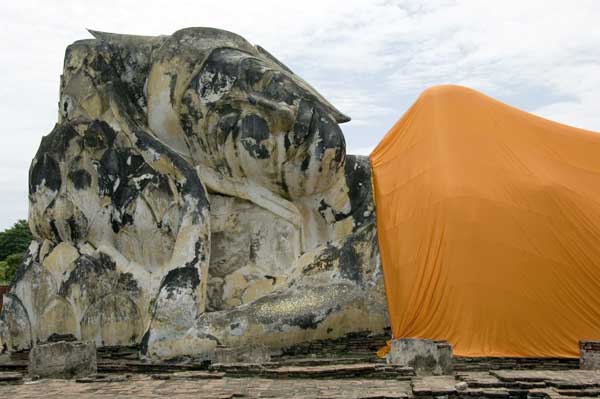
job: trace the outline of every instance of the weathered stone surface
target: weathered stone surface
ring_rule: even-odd
[[[579,368],[579,359],[575,358],[505,358],[493,357],[479,358],[453,357],[453,369],[457,372],[463,372],[489,370],[508,370],[512,369],[517,370],[569,370]]]
[[[372,363],[333,364],[294,366],[285,366],[277,364],[230,363],[228,364],[219,364],[217,363],[210,366],[211,370],[224,373],[228,376],[259,376],[263,378],[341,378],[345,379],[356,378],[394,379],[398,380],[405,379],[407,380],[414,376],[414,370],[409,367]]]
[[[29,380],[25,378],[25,385],[0,385],[0,397],[93,397],[97,396],[168,397],[254,397],[399,398],[417,397],[426,398],[549,398],[598,397],[600,392],[600,373],[594,370],[543,370],[544,364],[554,367],[544,359],[529,359],[521,367],[531,367],[537,361],[536,370],[489,370],[508,363],[500,358],[485,359],[481,366],[488,365],[493,367],[476,372],[461,372],[451,376],[415,376],[413,369],[395,365],[387,365],[372,355],[359,358],[321,357],[318,351],[314,357],[288,357],[261,364],[217,364],[210,366],[184,359],[180,362],[163,362],[133,361],[131,356],[138,353],[131,348],[104,347],[99,349],[99,374],[71,381],[46,379]],[[24,353],[13,352],[10,357],[15,359],[23,357]],[[5,364],[2,355],[0,359],[0,371]],[[359,335],[352,334],[352,340]]]
[[[7,384],[22,384],[23,382],[23,376],[21,373],[9,372],[0,372],[0,385]]]
[[[433,397],[454,395],[456,392],[456,379],[452,376],[427,376],[425,377],[419,377],[412,381],[412,391],[415,396],[426,396]]]
[[[208,398],[231,398],[236,397],[259,398],[408,398],[416,397],[425,398],[516,398],[546,398],[561,399],[580,397],[598,397],[600,392],[599,388],[590,388],[589,382],[600,383],[600,378],[597,372],[580,370],[576,371],[561,371],[549,378],[555,379],[559,378],[571,384],[571,388],[567,389],[553,387],[520,389],[511,386],[491,388],[474,388],[470,386],[462,391],[455,388],[461,382],[449,376],[425,377],[418,377],[408,381],[389,379],[359,378],[348,379],[338,378],[277,378],[269,379],[257,377],[234,378],[226,376],[215,377],[214,373],[197,372],[191,373],[175,373],[155,375],[105,376],[68,381],[48,379],[39,380],[19,385],[0,385],[0,393],[1,397],[16,397],[39,398],[55,397],[82,398],[103,396],[110,397],[156,397],[185,398],[189,397]],[[88,382],[81,385],[75,381]]]
[[[389,340],[389,331],[385,331],[376,333],[367,331],[349,333],[344,336],[334,339],[316,340],[282,348],[278,357],[285,358],[296,358],[300,356],[309,356],[312,358],[321,359],[347,357],[370,359],[376,359],[373,354]]]
[[[3,298],[4,294],[8,291],[8,287],[9,286],[0,284],[0,312],[2,309],[3,302]]]
[[[409,338],[392,340],[390,350],[387,356],[388,363],[412,367],[419,374],[432,374],[439,375],[452,373],[452,353],[451,346],[446,342]]]
[[[266,363],[271,361],[271,351],[266,347],[253,345],[248,347],[228,348],[216,348],[212,360],[215,363],[227,364],[230,363],[248,363],[259,364]]]
[[[187,356],[209,359],[217,346],[240,347],[253,343],[276,349],[308,341],[336,338],[355,331],[381,332],[388,324],[375,225],[368,158],[346,155],[344,137],[338,124],[349,120],[314,89],[265,50],[232,33],[212,28],[186,28],[168,36],[145,37],[92,32],[94,38],[75,42],[67,48],[60,86],[59,119],[53,130],[43,138],[29,172],[29,222],[34,238],[10,288],[0,318],[0,340],[12,351],[27,349],[56,333],[93,341],[99,346],[139,345],[143,355],[154,360]]]
[[[112,383],[123,382],[127,381],[129,376],[125,375],[126,376],[118,375],[108,375],[96,374],[89,377],[81,377],[74,380],[78,383],[99,383],[97,382],[106,383]]]
[[[63,341],[53,343],[41,344],[34,346],[30,352],[30,358],[29,369],[30,375],[43,378],[63,378],[67,379],[79,377],[85,377],[95,374],[97,370],[96,352],[96,348],[93,342],[70,342]]]
[[[355,379],[351,380],[321,379],[285,379],[239,378],[181,379],[177,378],[161,379],[154,379],[150,376],[140,375],[123,382],[115,382],[91,381],[85,385],[74,381],[42,380],[34,384],[0,387],[0,396],[7,397],[43,398],[54,397],[75,399],[104,397],[183,398],[203,398],[218,399],[241,398],[337,398],[341,399],[378,398],[406,398],[412,396],[409,381]]]
[[[600,370],[600,341],[580,341],[580,368],[587,370]]]
[[[227,310],[252,301],[264,295],[286,286],[288,282],[289,267],[300,256],[300,231],[287,220],[246,200],[222,195],[213,194],[209,196],[211,207],[211,255],[209,271],[207,311]]]

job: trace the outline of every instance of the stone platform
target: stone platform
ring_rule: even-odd
[[[214,364],[204,361],[187,360],[176,362],[151,363],[138,358],[139,347],[105,347],[97,350],[98,375],[68,381],[47,379],[33,380],[28,376],[28,353],[24,351],[0,356],[0,398],[22,397],[35,398],[59,397],[72,398],[101,397],[153,397],[244,398],[446,398],[535,398],[600,397],[600,371],[579,370],[579,359],[466,358],[452,358],[454,373],[446,376],[416,376],[412,368],[386,364],[384,360],[376,357],[373,352],[385,341],[385,337],[368,334],[353,334],[336,340],[317,341],[271,353],[271,361],[260,364],[244,363]]]
[[[171,379],[165,380],[153,378],[147,375],[133,375],[125,381],[109,382],[78,383],[74,381],[48,380],[35,381],[21,385],[0,386],[0,396],[4,398],[22,397],[33,398],[59,398],[122,397],[217,398],[361,398],[407,398],[410,394],[410,381],[370,380],[320,380],[292,379],[280,380],[252,378],[188,379]]]
[[[36,398],[141,397],[162,397],[235,398],[444,398],[549,398],[553,399],[595,397],[600,397],[600,372],[584,370],[541,371],[537,370],[503,370],[488,372],[469,372],[448,376],[414,377],[410,380],[379,379],[375,378],[262,378],[257,376],[242,378],[227,377],[225,373],[201,371],[195,372],[175,372],[156,374],[101,374],[95,377],[75,380],[58,380],[48,379],[34,380],[26,379],[19,381],[13,375],[3,381],[4,373],[0,373],[0,398],[21,397]]]
[[[35,398],[140,397],[162,397],[235,398],[441,398],[535,398],[600,397],[600,371],[578,370],[578,359],[504,359],[484,358],[476,359],[454,358],[454,373],[446,376],[417,376],[411,368],[388,365],[367,351],[356,350],[345,354],[326,353],[322,356],[301,351],[294,356],[287,350],[275,355],[270,362],[259,364],[244,363],[212,364],[206,362],[150,363],[139,360],[136,347],[123,348],[104,348],[98,351],[98,375],[72,380],[32,379],[27,376],[27,352],[0,356],[0,398],[21,397]],[[512,369],[501,369],[509,365]]]

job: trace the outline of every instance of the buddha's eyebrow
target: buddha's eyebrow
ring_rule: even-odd
[[[287,104],[283,102],[277,102],[267,98],[258,93],[249,93],[247,97],[248,101],[252,104],[266,109],[273,113],[280,120],[292,124],[295,119],[295,114],[292,108]]]
[[[250,103],[254,105],[259,105],[272,110],[279,110],[282,108],[282,104],[278,102],[265,97],[257,93],[251,93],[246,97]]]

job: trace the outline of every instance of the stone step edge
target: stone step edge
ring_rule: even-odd
[[[208,367],[210,371],[223,372],[228,376],[254,376],[280,378],[350,378],[365,377],[387,379],[391,378],[402,379],[411,379],[415,374],[414,369],[407,367],[382,365],[378,364],[368,363],[345,365],[299,366],[290,366],[270,368],[260,364],[240,363],[234,363],[230,364],[214,364]]]

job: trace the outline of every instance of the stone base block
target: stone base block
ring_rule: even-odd
[[[390,351],[387,356],[388,363],[404,366],[412,367],[418,375],[423,375],[432,374],[437,375],[448,374],[452,372],[452,347],[445,341],[437,341],[422,339],[404,338],[402,339],[392,340]]]
[[[236,348],[220,347],[215,348],[212,362],[220,364],[244,363],[259,364],[266,363],[271,361],[271,352],[267,347],[261,346],[253,346],[251,347]]]
[[[0,385],[13,384],[22,384],[23,382],[23,377],[21,373],[9,372],[0,372]]]
[[[30,366],[29,370],[31,377],[36,376],[42,378],[56,378],[67,379],[85,377],[97,373],[96,348],[94,342],[68,342],[62,341],[60,342],[42,344],[34,346],[30,352]]]
[[[600,370],[600,341],[587,341],[583,340],[579,342],[580,352],[580,368],[587,370]]]

